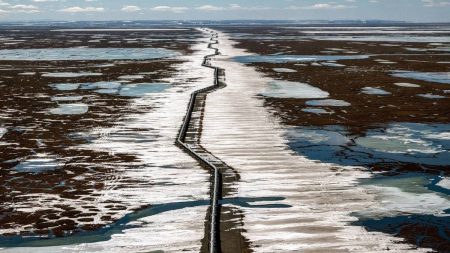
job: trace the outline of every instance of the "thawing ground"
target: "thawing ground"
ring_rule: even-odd
[[[274,80],[264,76],[253,68],[236,62],[234,57],[249,55],[245,50],[233,48],[233,43],[226,34],[220,33],[218,46],[221,54],[213,60],[212,64],[224,68],[227,87],[208,96],[203,128],[202,145],[236,170],[240,179],[236,184],[236,197],[265,198],[271,197],[285,199],[278,204],[286,204],[281,208],[262,208],[242,207],[244,236],[250,241],[251,249],[257,252],[345,252],[349,251],[362,252],[425,252],[431,250],[424,248],[418,250],[414,244],[402,243],[403,239],[377,232],[370,232],[358,225],[354,226],[349,224],[359,221],[355,213],[367,214],[371,212],[373,218],[388,216],[395,217],[402,214],[445,215],[443,211],[450,204],[446,198],[439,193],[413,191],[391,185],[364,186],[359,183],[370,178],[372,174],[362,168],[314,162],[292,151],[286,137],[288,128],[280,124],[279,120],[270,114],[260,96]],[[305,89],[301,85],[304,97],[309,95],[318,98],[323,94],[311,88]],[[424,200],[415,202],[413,198],[424,198]],[[444,217],[441,222],[447,222]]]
[[[448,238],[449,179],[443,174],[417,172],[395,175],[376,173],[368,169],[372,164],[390,161],[432,165],[437,168],[448,165],[449,127],[431,120],[432,124],[395,122],[365,130],[364,135],[355,135],[342,126],[318,126],[304,116],[310,114],[328,118],[350,112],[354,102],[351,98],[336,98],[334,92],[319,88],[313,83],[284,80],[283,75],[296,75],[302,67],[344,68],[355,62],[374,61],[381,65],[392,66],[397,62],[347,48],[330,48],[322,55],[296,55],[292,45],[282,47],[283,52],[263,56],[250,53],[233,41],[249,37],[253,34],[217,32],[219,55],[212,58],[211,65],[224,69],[223,87],[206,95],[205,105],[200,105],[198,134],[195,138],[204,149],[218,158],[233,171],[225,173],[221,214],[226,232],[222,231],[221,244],[223,252],[231,252],[237,247],[227,240],[240,240],[241,252],[430,252],[431,248],[445,249],[446,243],[434,244],[434,236],[440,240]],[[205,234],[209,203],[210,171],[174,145],[192,92],[213,84],[214,70],[201,66],[204,56],[215,52],[208,47],[210,33],[206,32],[197,38],[188,40],[192,45],[186,54],[175,53],[169,49],[156,51],[155,59],[161,57],[160,53],[179,60],[174,66],[176,74],[151,83],[139,82],[155,74],[128,70],[113,81],[77,82],[52,82],[51,88],[62,94],[46,98],[53,107],[46,112],[55,117],[81,115],[90,112],[94,106],[103,106],[110,98],[98,101],[98,96],[134,97],[126,106],[128,111],[108,124],[88,130],[78,129],[77,138],[89,139],[72,148],[89,154],[106,154],[118,160],[103,164],[109,168],[107,177],[93,194],[83,191],[79,199],[64,198],[55,193],[24,194],[11,192],[25,198],[9,202],[7,207],[27,213],[47,212],[56,205],[71,208],[63,213],[85,226],[93,223],[100,225],[82,232],[38,240],[33,233],[39,230],[28,224],[3,229],[0,241],[1,252],[194,252],[205,251]],[[145,41],[161,46],[178,47],[165,42],[184,39],[174,35],[159,35],[164,38],[124,38],[114,33],[159,31],[184,32],[188,33],[189,29],[118,29],[57,29],[51,32],[81,33],[83,40],[71,40],[72,45],[78,46],[84,43],[106,43],[108,36],[102,33],[114,32],[109,41],[124,47],[110,55],[106,48],[62,50],[34,49],[26,40],[7,37],[0,38],[6,43],[12,43],[0,58],[5,61],[24,60],[20,48],[28,48],[27,54],[37,60],[54,60],[63,57],[78,61],[103,60],[152,60],[153,49],[135,49],[132,44]],[[253,38],[265,43],[283,43],[287,40],[314,39],[313,44],[335,44],[341,41],[356,43],[366,40],[397,43],[414,40],[426,41],[434,31],[414,30],[391,36],[393,27],[387,28],[380,36],[378,31],[341,28],[340,36],[335,36],[335,29],[309,27],[307,31],[285,28],[301,35],[278,34],[265,26],[262,32],[271,34]],[[9,182],[16,182],[15,173],[33,174],[57,172],[63,165],[64,159],[43,153],[10,162],[18,165],[8,169]],[[312,125],[291,127],[267,105],[267,97],[288,101],[305,100],[304,107],[297,106],[287,108],[301,114],[300,120]],[[438,118],[445,118],[445,105],[434,101],[447,98],[440,85],[428,94],[423,84],[397,82],[397,89],[421,90],[411,95],[416,99],[429,99],[439,110]],[[94,71],[74,71],[78,67],[66,68],[64,73],[48,67],[42,73],[43,78],[92,78],[100,80],[105,73]],[[448,76],[444,70],[439,73],[396,71],[389,75],[436,81],[442,85],[448,84]],[[358,94],[387,98],[396,93],[375,85],[358,87]],[[426,49],[437,54],[446,50],[448,39],[444,36],[431,36],[434,43]],[[0,125],[0,138],[25,130]],[[250,65],[256,62],[267,64],[276,76],[263,74],[266,69]],[[18,76],[35,76],[36,72],[24,69]],[[98,64],[98,68],[108,68],[123,62]],[[418,44],[400,49],[416,53]],[[448,64],[444,55],[436,55],[442,66]],[[86,174],[68,176],[84,182]],[[11,71],[13,65],[4,65],[0,71]],[[265,45],[261,50],[274,50],[275,45]],[[27,236],[10,236],[25,230]],[[36,224],[52,228],[52,222]],[[82,92],[93,91],[97,96],[89,96]],[[446,29],[435,34],[447,34]],[[59,188],[66,186],[57,180]],[[418,151],[422,156],[411,156]],[[290,117],[296,112],[288,111]],[[72,96],[62,96],[67,92]]]
[[[222,56],[212,63],[225,69],[227,87],[208,96],[203,133],[203,145],[236,170],[240,179],[235,185],[238,197],[261,197],[282,199],[283,208],[273,209],[242,207],[244,216],[242,229],[252,248],[257,252],[314,251],[325,252],[432,251],[447,252],[449,248],[449,204],[448,178],[449,154],[448,65],[447,42],[435,43],[448,38],[438,32],[430,38],[421,34],[419,39],[402,31],[421,32],[415,28],[378,28],[381,35],[372,36],[372,29],[361,28],[363,36],[356,42],[350,35],[343,40],[335,34],[359,29],[335,27],[323,37],[316,37],[307,31],[293,31],[268,27],[220,27],[225,31],[219,44]],[[389,29],[401,31],[393,36]],[[310,28],[325,31],[325,27]]]
[[[209,172],[201,167],[197,162],[178,148],[174,143],[192,91],[211,84],[213,79],[213,71],[201,67],[203,56],[212,52],[207,47],[210,38],[205,34],[194,43],[193,53],[177,58],[184,62],[175,66],[177,75],[160,81],[172,84],[169,88],[160,89],[143,96],[144,89],[130,92],[135,86],[128,84],[120,90],[119,95],[139,96],[127,105],[131,112],[135,108],[152,108],[147,112],[136,114],[132,113],[124,115],[110,128],[100,127],[82,135],[87,136],[96,136],[89,142],[76,148],[90,152],[105,152],[112,155],[119,154],[129,154],[137,157],[139,161],[137,166],[121,170],[104,182],[104,186],[96,192],[94,199],[85,202],[81,201],[65,200],[53,195],[40,194],[38,199],[31,199],[22,207],[29,206],[30,210],[46,210],[46,203],[57,203],[77,207],[88,204],[100,209],[94,218],[96,222],[105,223],[106,227],[90,232],[85,232],[67,237],[44,240],[22,239],[18,237],[2,238],[2,244],[7,243],[8,247],[1,252],[144,252],[162,250],[166,252],[178,252],[182,251],[195,252],[200,251],[201,241],[204,236],[204,223],[209,202]],[[99,220],[109,212],[109,208],[103,207],[113,200],[125,207],[111,218],[116,221],[111,223]],[[121,84],[104,82],[95,84],[99,91],[115,93],[114,89]],[[70,85],[60,85],[61,90],[74,90]],[[132,80],[142,78],[138,75],[126,77]],[[5,232],[11,233],[15,231],[11,229]]]

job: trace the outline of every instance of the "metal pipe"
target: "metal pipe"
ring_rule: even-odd
[[[221,250],[219,234],[220,224],[220,210],[219,203],[221,186],[222,187],[220,171],[215,165],[192,149],[185,141],[198,93],[200,94],[218,89],[220,85],[219,80],[219,73],[220,68],[211,66],[210,62],[210,58],[219,54],[219,49],[211,47],[214,44],[218,44],[218,34],[216,33],[211,36],[210,40],[215,42],[208,43],[208,48],[214,49],[216,53],[209,55],[205,55],[202,66],[214,69],[214,84],[212,85],[193,92],[191,96],[186,115],[177,138],[177,143],[187,152],[195,158],[209,167],[214,172],[212,188],[211,213],[210,219],[211,219],[210,230],[209,253],[219,253]]]

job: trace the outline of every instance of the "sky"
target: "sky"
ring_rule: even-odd
[[[0,0],[0,21],[22,21],[55,20],[65,21],[80,20],[227,20],[240,19],[289,20],[370,20],[374,19],[421,22],[450,22],[450,0],[312,0]]]

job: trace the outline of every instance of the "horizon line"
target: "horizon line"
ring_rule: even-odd
[[[40,19],[38,20],[0,20],[0,23],[16,23],[39,22],[159,22],[224,22],[346,22],[363,23],[372,22],[395,23],[404,23],[427,24],[450,24],[450,21],[413,21],[399,20],[377,19],[216,19],[151,19],[137,19],[133,20],[127,19],[123,19],[87,20],[68,20],[46,19]]]

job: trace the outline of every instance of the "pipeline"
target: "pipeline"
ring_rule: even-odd
[[[219,49],[211,47],[214,44],[218,44],[218,34],[216,33],[211,36],[211,41],[208,45],[208,48],[215,50],[214,54],[206,55],[203,60],[202,66],[205,67],[214,69],[214,81],[213,85],[194,91],[191,95],[188,107],[187,112],[177,138],[176,143],[184,149],[188,153],[211,170],[212,176],[211,203],[210,201],[211,209],[209,239],[209,253],[217,253],[221,251],[219,230],[220,232],[220,208],[219,201],[221,198],[221,188],[222,190],[221,174],[219,168],[206,158],[193,149],[192,145],[186,144],[186,137],[191,121],[195,103],[198,95],[201,94],[205,94],[215,90],[221,88],[219,79],[219,75],[223,70],[217,67],[211,66],[210,61],[211,58],[219,54]]]

